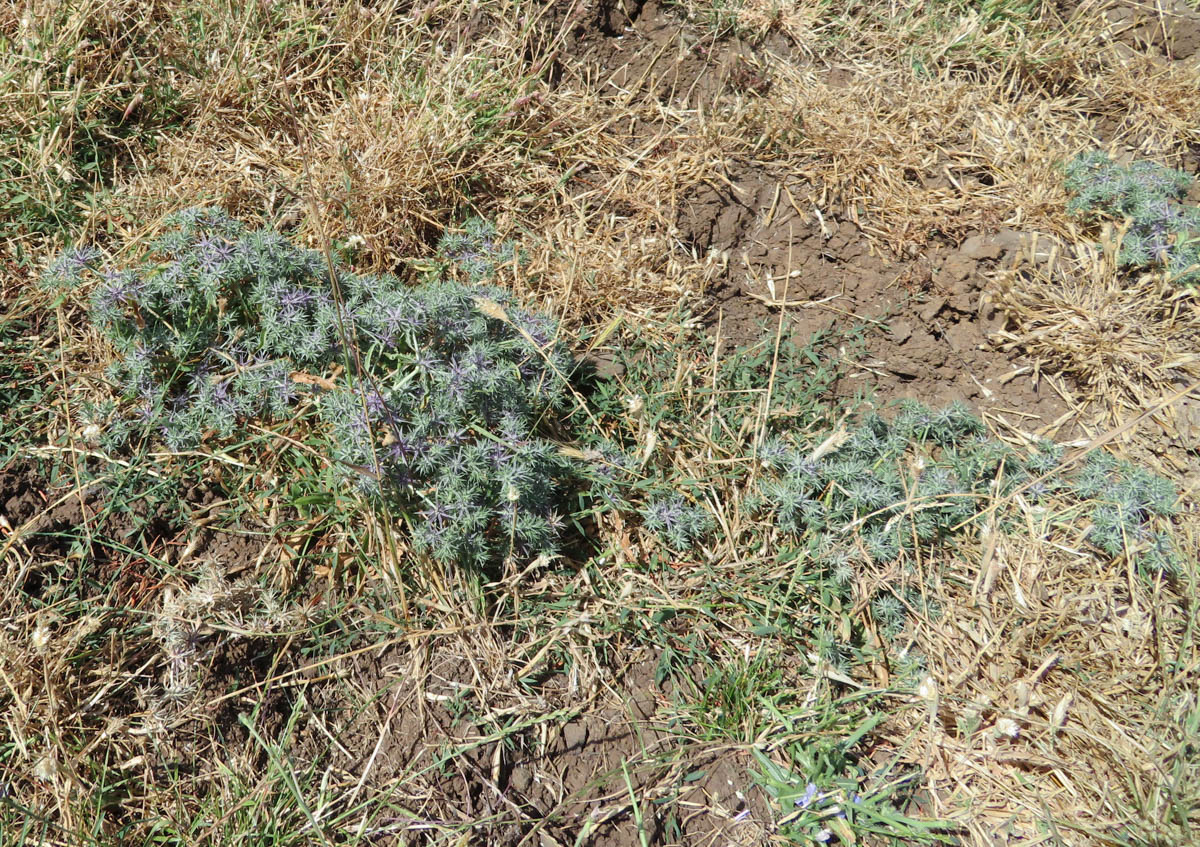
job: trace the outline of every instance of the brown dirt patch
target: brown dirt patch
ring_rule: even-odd
[[[479,714],[478,708],[463,709],[477,689],[467,661],[443,638],[436,646],[412,652],[397,645],[347,661],[337,684],[313,687],[307,695],[312,709],[298,731],[297,759],[305,763],[333,756],[340,778],[361,784],[366,794],[394,786],[391,797],[412,813],[402,828],[413,834],[466,825],[486,844],[572,844],[586,831],[587,843],[604,847],[711,843],[762,844],[771,816],[762,793],[750,781],[751,758],[747,749],[713,744],[685,744],[664,725],[668,696],[654,681],[656,657],[644,656],[631,664],[606,693],[578,697],[549,687],[536,698]],[[400,824],[399,819],[377,821],[381,830]],[[413,686],[412,679],[425,673],[426,686]]]
[[[176,563],[185,548],[189,558],[217,563],[224,574],[232,577],[253,568],[261,559],[265,544],[261,537],[206,526],[226,501],[216,488],[195,485],[182,493],[193,517],[191,521],[168,504],[148,504],[144,499],[132,499],[121,508],[114,508],[113,496],[100,485],[85,485],[83,489],[51,484],[36,464],[18,463],[0,472],[0,514],[7,523],[0,538],[0,550],[17,552],[11,561],[23,563],[19,571],[32,581],[22,585],[27,592],[40,586],[40,569],[61,562],[65,557],[82,555],[84,562],[98,578],[119,577],[118,592],[126,588],[141,597],[146,586],[157,583],[163,576],[150,561],[157,557]],[[82,553],[75,549],[86,538],[91,542]]]
[[[995,349],[988,336],[1005,323],[991,303],[987,273],[1018,253],[1023,239],[1015,232],[971,236],[959,247],[934,245],[918,258],[894,261],[882,255],[871,239],[851,220],[823,215],[805,186],[756,167],[700,187],[681,203],[680,234],[698,250],[716,250],[728,256],[728,271],[715,287],[708,322],[726,343],[739,344],[761,340],[764,326],[773,331],[783,310],[788,331],[801,343],[825,327],[848,330],[860,325],[868,328],[865,355],[843,362],[851,369],[851,384],[874,389],[883,402],[907,396],[937,405],[963,400],[981,411],[1015,410],[1032,430],[1059,420],[1068,407],[1050,386],[1013,373],[1023,365],[1016,356]]]
[[[711,105],[716,98],[732,89],[750,89],[764,94],[769,83],[753,70],[754,47],[738,38],[716,40],[712,34],[686,24],[654,0],[641,0],[627,4],[614,0],[582,4],[567,22],[563,51],[576,67],[587,69],[600,91],[616,98],[649,96],[666,105],[685,108]]]
[[[1124,44],[1141,51],[1175,60],[1189,60],[1200,51],[1200,11],[1181,0],[1168,0],[1154,4],[1149,4],[1120,0],[1105,11],[1105,17],[1112,27],[1115,38]]]

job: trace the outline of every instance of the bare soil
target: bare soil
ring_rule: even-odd
[[[394,647],[361,656],[338,674],[341,683],[312,691],[308,720],[299,728],[298,761],[321,761],[331,753],[324,726],[337,736],[337,772],[377,788],[394,781],[402,785],[398,799],[413,814],[409,820],[376,820],[381,831],[396,823],[435,830],[439,821],[487,821],[488,844],[574,844],[584,829],[591,833],[585,843],[608,847],[644,844],[762,844],[771,815],[763,795],[748,783],[753,762],[746,748],[710,743],[680,744],[678,734],[667,730],[670,696],[654,682],[657,657],[645,655],[632,662],[604,695],[581,700],[552,685],[541,691],[544,713],[522,711],[481,716],[457,713],[453,705],[476,684],[463,657],[434,648],[425,656]],[[410,681],[425,661],[431,681],[422,698]],[[523,732],[503,729],[525,726]]]

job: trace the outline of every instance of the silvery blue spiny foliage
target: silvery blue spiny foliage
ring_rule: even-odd
[[[1129,462],[1120,461],[1105,453],[1092,453],[1070,483],[1073,493],[1091,504],[1090,513],[1091,526],[1086,535],[1087,540],[1106,553],[1115,557],[1129,551],[1143,571],[1179,576],[1184,564],[1169,534],[1161,529],[1162,520],[1176,514],[1178,494],[1171,482]]]
[[[300,371],[318,377],[340,363],[347,368],[332,390],[318,391],[319,412],[329,428],[335,461],[371,496],[391,498],[412,521],[416,542],[438,560],[483,566],[508,555],[527,556],[554,550],[564,521],[558,510],[573,470],[550,438],[570,396],[566,379],[574,364],[553,319],[519,306],[501,289],[434,282],[412,289],[391,276],[362,276],[337,267],[336,280],[322,254],[295,246],[277,232],[249,230],[217,209],[191,209],[169,219],[170,231],[155,242],[142,265],[128,269],[103,268],[97,250],[70,249],[53,262],[44,279],[51,286],[73,288],[92,281],[91,317],[118,351],[110,373],[122,411],[108,425],[109,447],[157,437],[178,451],[211,439],[231,439],[249,419],[277,419],[293,413],[295,401],[323,380],[294,380]]]
[[[702,540],[714,527],[714,521],[710,513],[699,506],[689,503],[679,493],[668,491],[653,494],[641,510],[644,526],[655,533],[673,550],[685,550]]]
[[[780,437],[767,441],[759,455],[765,471],[748,503],[787,535],[824,539],[856,530],[873,561],[894,561],[906,550],[933,545],[966,526],[996,498],[1019,492],[1028,502],[1046,501],[1052,495],[1085,503],[1093,525],[1086,538],[1109,556],[1130,555],[1145,571],[1178,574],[1182,565],[1169,534],[1154,521],[1174,514],[1177,493],[1170,481],[1103,453],[1093,453],[1078,472],[1059,471],[1063,448],[1047,441],[1023,455],[987,435],[982,423],[960,404],[936,412],[915,401],[906,401],[890,421],[876,414],[867,414],[839,447],[813,460],[811,449],[799,449]]]
[[[986,436],[982,424],[959,404],[937,412],[915,402],[903,404],[892,422],[874,413],[866,415],[840,446],[814,459],[812,447],[801,449],[779,436],[767,442],[759,454],[765,471],[750,504],[785,533],[796,536],[839,534],[856,528],[869,555],[876,561],[894,561],[905,550],[936,542],[971,519],[984,505],[991,486],[999,479],[1008,487],[1021,479],[1020,466],[1011,451]]]
[[[493,276],[497,267],[515,261],[519,258],[515,242],[499,240],[495,227],[491,222],[478,218],[471,218],[465,222],[460,230],[445,232],[437,246],[438,253],[458,266],[472,282],[478,282]]]
[[[1065,186],[1075,195],[1068,205],[1069,212],[1089,216],[1106,216],[1131,222],[1121,246],[1120,259],[1125,266],[1138,267],[1161,266],[1180,284],[1189,285],[1200,283],[1200,210],[1182,202],[1193,180],[1188,174],[1146,161],[1137,161],[1126,167],[1117,166],[1102,151],[1092,151],[1080,155],[1065,166]]]

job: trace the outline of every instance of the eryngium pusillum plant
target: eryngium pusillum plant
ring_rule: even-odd
[[[711,514],[700,506],[687,502],[681,494],[671,491],[659,491],[650,496],[641,511],[644,527],[653,532],[671,549],[679,551],[693,547],[713,530],[715,523]]]
[[[1177,491],[1169,481],[1153,474],[1143,468],[1099,452],[1089,455],[1084,465],[1071,481],[1071,491],[1090,504],[1089,515],[1091,525],[1086,535],[1087,540],[1106,553],[1115,557],[1127,552],[1144,572],[1182,575],[1183,562],[1169,534],[1161,528],[1177,510]]]
[[[783,533],[798,538],[828,539],[822,546],[838,550],[837,538],[855,532],[873,561],[894,561],[905,551],[933,545],[964,529],[996,498],[1018,494],[1029,502],[1076,501],[1092,522],[1086,539],[1110,557],[1128,556],[1146,572],[1179,575],[1182,564],[1164,522],[1175,512],[1176,490],[1168,480],[1103,453],[1092,453],[1078,471],[1059,471],[1063,448],[1045,441],[1023,456],[987,434],[982,423],[959,404],[937,412],[912,401],[902,403],[892,421],[871,413],[826,452],[794,446],[781,437],[770,439],[759,453],[765,471],[748,503]]]
[[[461,230],[445,232],[437,246],[438,254],[458,267],[471,281],[476,283],[494,276],[497,266],[512,263],[520,258],[514,242],[499,239],[494,224],[481,218],[472,218],[463,223]]]
[[[960,405],[935,412],[918,403],[904,403],[892,422],[876,414],[867,414],[856,428],[824,450],[796,447],[780,436],[769,440],[759,453],[764,472],[750,505],[769,518],[781,532],[798,537],[857,533],[867,554],[875,561],[893,561],[905,550],[934,543],[965,524],[982,509],[997,485],[1005,489],[1024,478],[1021,466],[1013,453],[985,435],[982,424]]]
[[[558,510],[574,472],[551,438],[571,395],[566,379],[573,365],[553,319],[519,306],[501,289],[435,282],[411,289],[392,276],[363,276],[338,267],[334,278],[322,254],[294,246],[277,232],[249,230],[217,209],[191,209],[168,219],[173,229],[153,243],[142,264],[125,270],[102,267],[99,252],[87,247],[69,250],[53,262],[45,278],[52,286],[74,288],[92,281],[91,318],[116,348],[117,358],[108,374],[120,398],[119,411],[107,425],[109,447],[160,437],[172,450],[185,449],[208,440],[230,438],[250,419],[270,420],[293,414],[297,401],[312,391],[329,430],[334,461],[370,496],[390,498],[411,519],[417,544],[438,560],[482,566],[509,555],[528,556],[555,550],[563,519]],[[331,383],[324,377],[341,364],[346,373]],[[295,380],[299,372],[322,378]]]
[[[1134,267],[1161,266],[1178,284],[1189,285],[1200,283],[1200,210],[1183,202],[1193,178],[1187,174],[1147,161],[1137,161],[1124,168],[1115,164],[1102,151],[1092,151],[1080,155],[1065,166],[1065,187],[1075,195],[1068,205],[1068,212],[1089,217],[1103,216],[1129,221],[1129,228],[1123,239],[1119,258],[1124,265]]]

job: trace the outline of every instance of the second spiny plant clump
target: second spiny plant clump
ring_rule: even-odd
[[[1001,500],[1018,497],[1035,506],[1054,509],[1063,521],[1087,523],[1086,540],[1108,557],[1128,556],[1147,574],[1179,575],[1182,563],[1168,532],[1177,492],[1168,481],[1102,453],[1091,454],[1076,470],[1062,466],[1063,448],[1045,440],[1030,450],[1016,450],[988,434],[982,422],[960,404],[937,410],[907,400],[890,412],[862,414],[852,427],[835,427],[820,403],[830,380],[813,348],[782,342],[772,391],[779,414],[767,423],[767,437],[753,450],[755,434],[738,436],[740,422],[757,419],[759,402],[769,384],[770,361],[748,350],[727,354],[714,381],[708,373],[680,379],[679,357],[700,340],[691,339],[670,350],[632,348],[624,352],[625,390],[635,386],[644,403],[636,426],[619,425],[628,418],[615,387],[603,388],[598,396],[611,437],[595,443],[604,462],[592,485],[615,508],[640,511],[643,526],[676,554],[710,543],[716,522],[705,501],[728,498],[728,491],[740,490],[747,510],[769,528],[777,544],[810,550],[811,558],[840,584],[850,582],[856,562],[891,563],[915,552],[935,549],[958,534],[978,529],[978,518]],[[731,457],[722,463],[694,463],[714,470],[713,479],[686,479],[665,459],[686,446],[677,433],[688,432],[689,398],[710,410],[702,419],[715,422],[703,440],[701,452]],[[650,427],[663,433],[654,459],[638,458]],[[753,474],[737,457],[754,457],[757,466]]]
[[[567,381],[573,362],[550,317],[520,307],[501,289],[436,282],[413,288],[390,276],[364,276],[329,266],[323,254],[297,247],[275,231],[251,231],[218,210],[193,209],[171,218],[172,229],[154,243],[139,265],[124,269],[103,268],[98,251],[85,247],[67,251],[51,265],[45,281],[68,289],[91,283],[91,316],[118,353],[108,374],[117,399],[88,410],[110,450],[159,438],[175,451],[233,437],[249,420],[275,421],[295,413],[301,401],[311,396],[328,428],[331,459],[370,496],[390,499],[412,521],[416,543],[438,560],[483,566],[508,555],[534,555],[555,550],[564,518],[559,511],[573,471],[551,437],[570,399]]]
[[[1124,266],[1136,268],[1160,267],[1179,285],[1200,285],[1200,209],[1184,202],[1193,178],[1187,174],[1147,161],[1136,161],[1124,167],[1112,162],[1103,151],[1092,151],[1080,155],[1065,166],[1065,186],[1074,195],[1068,206],[1068,211],[1086,218],[1109,218],[1128,223],[1128,230],[1123,237],[1119,258]]]
[[[773,439],[760,454],[766,471],[750,501],[785,536],[819,541],[816,548],[835,560],[852,532],[872,561],[892,562],[906,552],[930,548],[973,525],[980,514],[1002,498],[1019,496],[1037,506],[1058,505],[1065,519],[1082,514],[1089,526],[1084,538],[1109,557],[1127,556],[1147,574],[1181,575],[1182,562],[1168,532],[1178,493],[1170,482],[1128,462],[1119,461],[1105,453],[1092,453],[1078,470],[1063,468],[1061,447],[1045,440],[1032,451],[1020,453],[987,434],[983,424],[960,405],[934,411],[917,402],[902,402],[890,421],[872,412],[823,456],[818,449],[794,447],[784,438]]]

